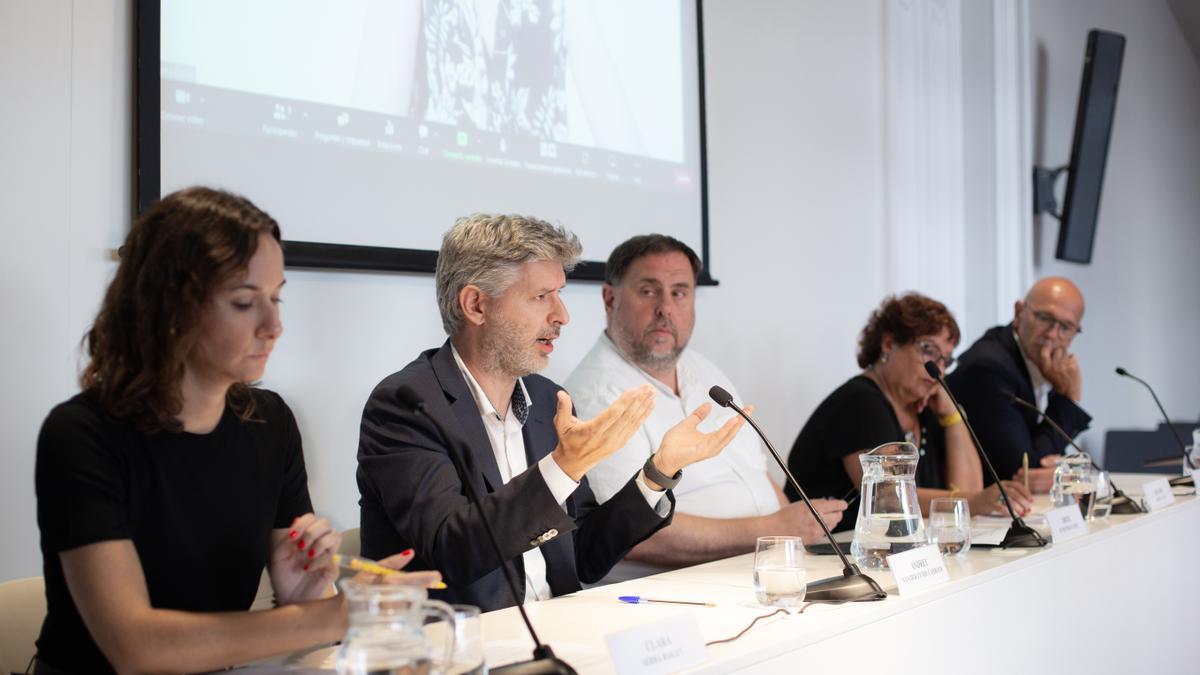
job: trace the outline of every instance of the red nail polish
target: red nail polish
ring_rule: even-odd
[[[305,544],[304,540],[300,540],[297,544],[298,548],[300,550],[304,549],[305,545]]]
[[[310,548],[308,554],[309,558],[314,558],[315,556],[315,550]]]
[[[303,570],[306,571],[310,570],[309,569],[309,564],[308,566],[307,564],[303,566]]]
[[[291,530],[289,533],[289,538],[293,539],[297,537],[298,533],[296,530]]]
[[[402,556],[407,557],[411,556],[414,554],[414,550],[412,548],[408,548],[410,549],[407,549],[401,553]]]

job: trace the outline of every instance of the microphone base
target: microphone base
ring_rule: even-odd
[[[885,599],[888,595],[875,580],[860,571],[857,566],[852,564],[843,570],[843,576],[824,579],[808,584],[804,601],[836,603],[876,601]]]
[[[1015,518],[1012,525],[1000,545],[1001,548],[1032,548],[1043,547],[1048,544],[1047,540],[1033,528],[1027,525],[1019,518]]]
[[[519,662],[493,668],[488,668],[489,673],[497,675],[577,675],[576,671],[567,663],[557,658],[549,645],[544,645],[534,650],[534,660]]]
[[[1130,498],[1122,492],[1118,491],[1114,496],[1110,512],[1111,514],[1120,515],[1128,515],[1144,513],[1146,511],[1135,501]]]
[[[1173,487],[1195,487],[1195,482],[1193,476],[1189,475],[1184,475],[1171,478],[1168,482]]]

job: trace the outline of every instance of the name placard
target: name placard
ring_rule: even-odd
[[[691,614],[682,614],[671,618],[647,624],[606,636],[607,646],[617,672],[621,675],[655,675],[675,672],[703,662],[708,654],[695,617]]]
[[[1175,497],[1167,478],[1160,478],[1147,482],[1143,486],[1144,503],[1149,511],[1155,511],[1170,505],[1174,503]]]
[[[949,581],[950,577],[943,559],[936,545],[928,545],[888,556],[887,561],[897,584],[899,593],[903,595],[927,589]]]
[[[1051,538],[1054,543],[1061,543],[1088,533],[1087,525],[1083,519],[1081,509],[1076,505],[1072,504],[1054,509],[1045,514],[1051,530]]]

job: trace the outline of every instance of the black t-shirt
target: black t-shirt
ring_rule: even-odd
[[[890,403],[874,381],[859,374],[843,384],[824,400],[806,422],[793,446],[788,459],[788,467],[810,498],[843,498],[853,489],[856,495],[859,486],[853,484],[843,466],[843,457],[887,443],[906,440],[905,434]],[[935,414],[928,408],[918,416],[921,433],[916,479],[918,487],[944,487],[945,439]],[[856,521],[859,503],[855,502],[845,513],[835,530],[839,531],[853,528]],[[784,493],[793,501],[799,500],[799,495],[788,485]]]
[[[298,427],[290,410],[276,393],[255,389],[254,421],[243,421],[227,407],[215,430],[206,434],[163,432],[144,434],[106,413],[84,393],[54,408],[43,424],[38,440],[35,482],[48,611],[37,643],[39,660],[66,672],[113,672],[82,621],[65,582],[59,552],[106,540],[133,540],[142,566],[153,607],[202,612],[247,610],[253,602],[264,566],[269,562],[271,529],[288,527],[296,516],[312,511]]]

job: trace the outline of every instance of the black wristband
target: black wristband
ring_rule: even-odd
[[[661,471],[653,462],[655,455],[651,455],[646,461],[643,467],[643,471],[647,478],[660,486],[665,490],[673,489],[681,480],[683,473],[682,469],[676,472],[674,476],[668,476]]]

